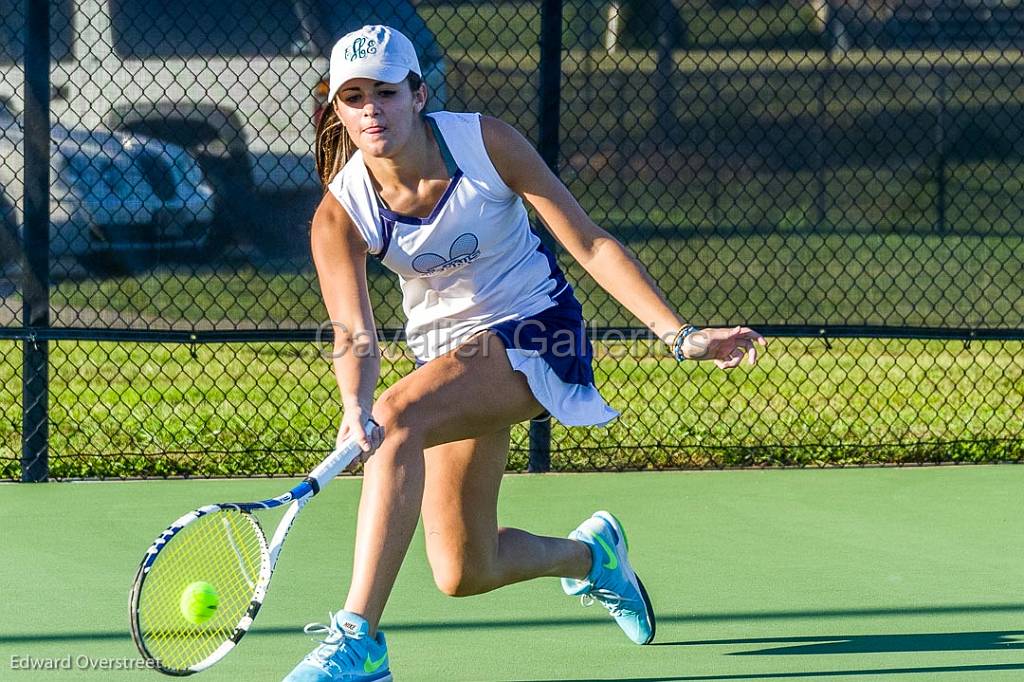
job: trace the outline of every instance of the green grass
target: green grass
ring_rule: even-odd
[[[728,238],[717,236],[697,237],[684,241],[662,238],[655,234],[644,240],[627,242],[683,317],[704,325],[757,324],[861,325],[1020,328],[1024,323],[1022,284],[1015,276],[1024,261],[1024,238],[926,237],[891,235],[756,235]],[[614,326],[636,325],[636,321],[585,275],[580,265],[564,260],[569,278],[576,282],[588,319]]]
[[[714,372],[709,365],[678,365],[658,353],[599,345],[598,382],[606,396],[625,415],[608,430],[554,428],[555,467],[572,469],[938,461],[1003,461],[1024,457],[1024,440],[1019,419],[1024,391],[1019,343],[986,343],[836,340],[829,352],[820,340],[775,339],[769,354],[754,371]],[[333,377],[316,344],[208,345],[195,348],[160,345],[61,342],[51,346],[51,450],[54,476],[294,474],[310,468],[329,445],[339,414]],[[768,234],[724,237],[695,228],[690,238],[661,237],[657,230],[628,241],[683,315],[705,325],[737,322],[1021,327],[1021,284],[1013,275],[1024,261],[1022,239],[970,236]],[[316,326],[321,306],[313,273],[308,269],[290,273],[210,271],[193,275],[166,269],[126,279],[61,283],[54,292],[58,320],[118,319],[136,328],[181,319],[199,328]],[[20,447],[20,349],[7,341],[0,348],[0,478],[17,478]],[[574,264],[563,260],[592,322],[609,325],[637,324]],[[397,284],[376,268],[372,278],[379,323],[396,327]],[[411,362],[394,347],[384,368],[384,387],[411,369]],[[526,431],[518,428],[510,468],[525,467]]]
[[[942,461],[975,462],[1018,460],[1024,457],[1024,437],[1019,416],[1024,407],[1024,346],[1018,342],[975,343],[891,340],[836,340],[829,351],[821,341],[779,338],[756,367],[723,372],[706,363],[678,365],[656,348],[639,342],[626,357],[622,345],[598,344],[597,381],[607,399],[624,415],[607,429],[553,429],[554,465],[557,469],[802,465]],[[311,344],[208,345],[197,347],[194,359],[188,348],[168,345],[62,342],[51,345],[51,468],[55,477],[297,474],[309,469],[330,446],[340,413],[330,366]],[[20,416],[19,347],[4,341],[0,381],[0,478],[18,478]],[[411,361],[391,347],[383,369],[382,389],[411,370]],[[516,427],[510,469],[525,468],[526,429]]]
[[[1017,328],[1024,326],[1024,284],[1014,274],[1024,268],[1024,236],[991,236],[964,234],[832,234],[808,229],[814,210],[791,209],[787,214],[764,208],[766,216],[790,222],[763,234],[754,229],[731,235],[702,221],[669,226],[673,214],[651,212],[649,225],[631,225],[626,213],[611,208],[602,223],[633,250],[683,316],[700,324],[852,324],[906,326]],[[52,292],[55,324],[78,326],[99,319],[134,328],[311,329],[326,322],[315,274],[309,264],[289,272],[255,270],[251,267],[192,272],[186,268],[154,270],[134,277],[60,282]],[[584,306],[586,318],[596,325],[642,326],[611,299],[566,253],[560,259]],[[371,268],[369,280],[378,326],[400,329],[404,323],[396,278],[376,265]],[[873,210],[850,204],[847,215]],[[17,309],[13,296],[7,303]]]
[[[322,321],[323,306],[314,272],[310,263],[305,262],[297,268],[291,266],[288,272],[260,270],[248,265],[214,269],[162,268],[132,276],[62,281],[52,291],[51,298],[58,311],[58,321],[73,325],[83,309],[116,312],[117,326],[157,329],[186,326],[193,327],[243,328],[266,327],[268,323],[280,329],[310,328]]]

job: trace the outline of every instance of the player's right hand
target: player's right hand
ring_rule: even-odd
[[[371,416],[369,410],[362,408],[345,409],[336,441],[336,447],[349,438],[355,439],[363,452],[360,461],[364,462],[369,455],[380,446],[384,438],[384,428],[374,422],[373,426],[367,429],[363,426]]]

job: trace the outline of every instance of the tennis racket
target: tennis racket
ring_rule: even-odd
[[[201,507],[180,517],[158,536],[146,552],[136,574],[130,598],[130,622],[133,639],[143,657],[162,673],[179,676],[189,675],[208,668],[228,654],[248,631],[262,604],[283,543],[297,515],[306,503],[361,453],[359,443],[347,438],[300,483],[284,494],[257,502],[213,504]],[[216,608],[211,618],[200,623],[186,617],[180,606],[182,596],[188,586],[199,581],[213,585],[217,596]],[[289,505],[269,543],[253,512]],[[371,419],[364,425],[367,435],[378,425]]]

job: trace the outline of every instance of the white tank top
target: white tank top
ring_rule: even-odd
[[[555,297],[569,287],[551,254],[532,231],[523,200],[506,185],[491,162],[483,142],[479,114],[439,112],[428,115],[449,171],[450,184],[427,218],[400,215],[386,208],[374,189],[361,154],[358,150],[327,187],[348,213],[372,254],[400,277],[408,344],[418,360],[427,361],[451,350],[477,332],[501,322],[529,317],[555,304]]]

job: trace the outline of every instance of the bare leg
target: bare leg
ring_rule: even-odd
[[[353,574],[344,609],[364,616],[374,633],[413,534],[423,498],[425,475],[424,450],[446,443],[480,437],[529,418],[541,411],[523,376],[512,371],[499,338],[484,333],[470,340],[456,351],[431,362],[396,383],[383,394],[374,406],[373,415],[385,429],[385,441],[366,463],[357,526]]]
[[[496,433],[430,448],[426,454],[426,484],[423,502],[423,515],[427,552],[438,588],[450,596],[463,596],[482,593],[512,583],[543,576],[583,578],[590,571],[591,551],[582,543],[564,538],[542,537],[515,528],[499,528],[497,521],[497,496],[506,464],[509,442],[509,428],[504,428]]]

